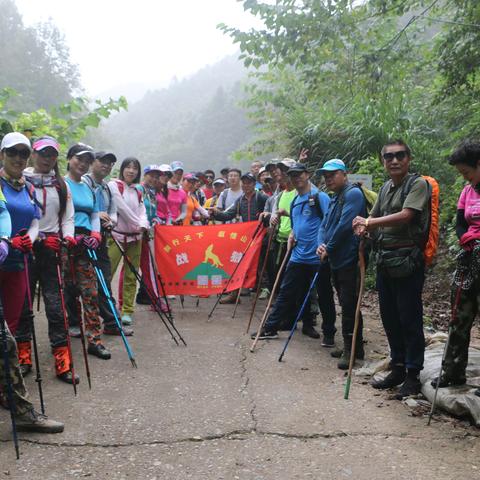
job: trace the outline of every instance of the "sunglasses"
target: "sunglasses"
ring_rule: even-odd
[[[48,151],[48,149],[43,149],[45,150],[36,151],[36,153],[40,156],[44,158],[58,158],[58,153],[54,151]]]
[[[5,148],[4,151],[7,156],[12,158],[17,156],[22,159],[25,160],[29,158],[31,152],[27,149],[18,149],[14,147],[9,147],[11,148]]]
[[[208,179],[214,179],[214,176],[208,175],[206,175],[205,178]]]
[[[392,162],[394,158],[397,158],[397,160],[402,161],[406,158],[408,157],[408,152],[404,150],[401,150],[403,151],[384,153],[383,155],[383,159],[388,162]]]

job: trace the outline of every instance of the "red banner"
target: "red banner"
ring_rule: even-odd
[[[265,228],[261,227],[252,241],[253,236],[258,226],[258,221],[232,224],[203,226],[168,226],[156,225],[155,230],[155,256],[159,272],[167,294],[208,295],[216,294],[221,292],[238,265],[234,278],[230,281],[227,291],[235,290],[241,287],[248,288],[254,288],[256,281],[256,276],[262,241],[265,234]]]

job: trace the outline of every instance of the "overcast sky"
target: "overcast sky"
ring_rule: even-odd
[[[216,25],[221,22],[244,29],[255,25],[255,19],[243,11],[242,4],[234,0],[138,0],[132,1],[110,0],[15,0],[26,25],[46,20],[50,17],[64,34],[71,51],[72,60],[79,65],[82,76],[82,83],[89,95],[97,95],[120,85],[139,83],[149,86],[167,84],[175,75],[179,78],[195,72],[204,65],[211,64],[238,49],[229,38],[216,29]]]

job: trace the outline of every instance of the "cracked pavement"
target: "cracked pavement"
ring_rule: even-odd
[[[450,479],[458,476],[469,479],[480,478],[478,430],[468,425],[436,420],[427,428],[425,418],[412,416],[410,409],[363,384],[364,380],[354,378],[348,402],[343,399],[344,377],[320,342],[296,333],[281,364],[278,359],[284,339],[261,342],[253,355],[249,350],[251,340],[244,333],[250,309],[250,301],[243,298],[235,319],[231,318],[232,307],[220,305],[209,323],[206,318],[213,300],[201,299],[199,308],[194,307],[197,299],[186,297],[184,310],[174,301],[176,325],[188,343],[188,347],[176,346],[157,317],[145,307],[140,307],[135,317],[135,336],[130,338],[139,368],[132,369],[119,337],[106,337],[106,343],[112,351],[112,361],[103,361],[90,356],[92,391],[88,390],[79,340],[74,340],[76,368],[82,379],[76,399],[72,387],[56,381],[47,339],[45,318],[39,314],[37,322],[45,400],[48,414],[65,422],[65,433],[58,435],[21,434],[21,460],[16,462],[11,440],[9,417],[6,411],[0,412],[0,478],[37,479],[93,478],[106,479],[304,479]],[[367,354],[385,347],[385,339],[379,333],[379,321],[366,315]],[[30,375],[27,384],[34,403],[38,406],[38,394],[34,380]],[[266,302],[258,302],[256,325]]]

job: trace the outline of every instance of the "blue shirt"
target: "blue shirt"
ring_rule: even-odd
[[[359,188],[348,183],[341,192],[333,196],[327,213],[318,233],[318,245],[325,244],[331,269],[336,270],[357,263],[358,259],[358,254],[359,238],[353,233],[352,224],[353,219],[357,216],[366,217],[366,204],[364,196],[360,188]]]
[[[95,201],[94,194],[90,187],[84,182],[76,182],[66,176],[65,180],[69,185],[75,210],[74,221],[76,228],[84,228],[90,231],[93,231],[91,219],[93,213],[98,213],[98,205]]]
[[[319,258],[316,252],[318,245],[318,232],[324,216],[328,209],[330,198],[323,192],[319,192],[317,188],[312,186],[311,191],[294,199],[291,205],[290,214],[293,232],[296,240],[296,243],[291,256],[290,261],[296,263],[319,264]]]
[[[19,190],[12,187],[6,180],[2,178],[1,183],[2,190],[6,199],[6,205],[11,221],[11,237],[13,237],[23,230],[28,230],[33,220],[41,218],[41,212],[36,202],[36,197],[34,189],[29,193],[27,185]],[[23,252],[10,248],[8,256],[6,260],[2,265],[2,269],[8,271],[17,271],[23,269]]]

